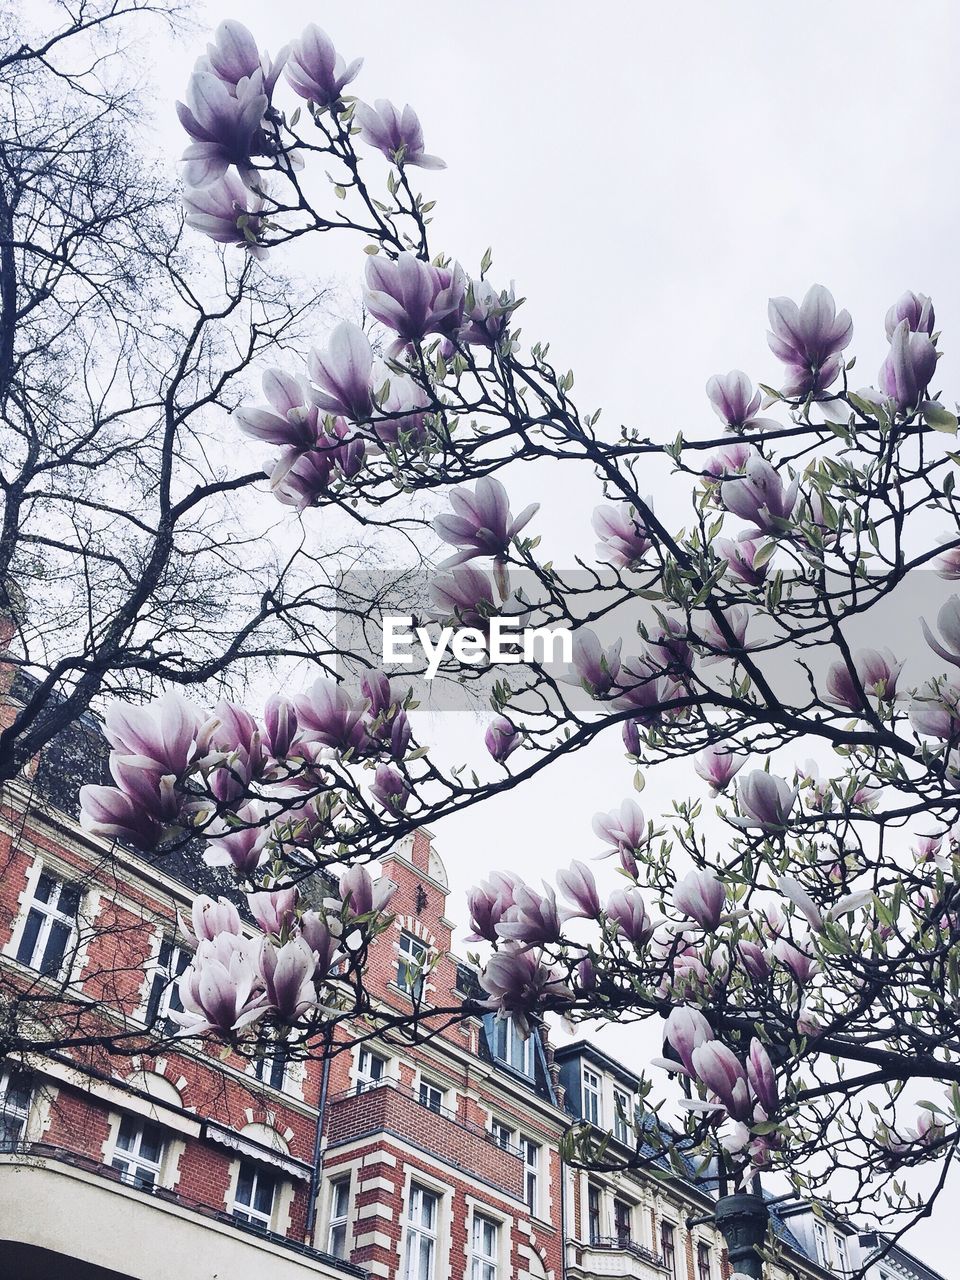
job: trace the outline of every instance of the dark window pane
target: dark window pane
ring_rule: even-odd
[[[254,1207],[265,1216],[269,1216],[272,1209],[274,1190],[274,1182],[272,1176],[261,1171],[258,1175]]]
[[[119,1127],[116,1145],[123,1150],[132,1151],[135,1146],[138,1127],[133,1118],[124,1116],[122,1119]]]
[[[28,915],[24,931],[19,944],[17,954],[17,960],[26,965],[32,965],[37,940],[44,917],[37,911],[31,910]]]
[[[78,911],[82,895],[82,890],[80,886],[72,885],[62,885],[57,909],[63,914],[74,918]]]
[[[253,1166],[246,1164],[241,1164],[238,1177],[237,1194],[236,1198],[238,1202],[249,1205],[252,1199],[253,1183],[255,1172]]]
[[[140,1146],[140,1153],[144,1159],[159,1164],[162,1154],[163,1148],[163,1138],[162,1131],[156,1125],[146,1124],[143,1128],[143,1133]]]
[[[46,975],[59,973],[72,931],[71,926],[64,922],[54,920],[52,924],[40,966],[40,972]]]
[[[34,894],[34,900],[45,903],[49,902],[56,883],[52,876],[45,872],[39,876],[36,890]]]

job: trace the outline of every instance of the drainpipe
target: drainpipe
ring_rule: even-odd
[[[308,1196],[307,1221],[307,1244],[314,1239],[319,1198],[320,1180],[322,1165],[322,1143],[329,1079],[331,1055],[331,1037],[328,1029],[325,1036],[323,1066],[311,1174]]]

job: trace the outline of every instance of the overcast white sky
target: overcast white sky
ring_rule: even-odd
[[[815,0],[789,5],[768,0],[575,3],[571,1],[320,5],[298,0],[238,1],[196,10],[199,22],[238,17],[273,51],[314,20],[327,30],[344,56],[367,59],[353,90],[368,100],[383,96],[416,107],[429,150],[446,158],[448,170],[423,175],[422,190],[438,200],[433,241],[474,271],[487,244],[494,246],[494,283],[517,282],[525,337],[549,339],[558,365],[574,367],[580,403],[655,435],[717,430],[702,390],[707,376],[736,366],[770,382],[778,375],[765,343],[766,299],[775,293],[799,297],[814,280],[826,284],[853,315],[862,381],[872,382],[884,348],[884,310],[908,286],[932,294],[947,348],[946,373],[956,366],[948,351],[960,331],[955,244],[958,221],[956,52],[960,15],[950,0],[909,5],[881,0]],[[631,775],[616,741],[554,768],[522,792],[442,824],[435,834],[454,886],[453,916],[463,916],[463,890],[483,867],[511,866],[533,879],[595,849],[589,818],[628,795]],[[515,508],[540,499],[544,555],[556,562],[593,547],[588,518],[597,495],[542,473],[510,484]],[[150,51],[161,103],[179,95],[203,39],[199,34],[178,45],[158,42]],[[363,269],[361,244],[327,236],[304,268],[353,283]],[[934,1264],[951,1273],[945,1201],[934,1224],[920,1228],[911,1243]],[[607,1035],[605,1047],[638,1065],[647,1050],[624,1028]],[[172,161],[182,144],[171,104],[158,130]],[[671,791],[653,778],[641,803],[652,812],[668,807]]]

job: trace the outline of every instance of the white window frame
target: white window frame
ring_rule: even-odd
[[[382,1054],[364,1046],[359,1049],[357,1057],[356,1082],[356,1092],[360,1093],[377,1088],[386,1081],[389,1063],[389,1059]],[[378,1074],[373,1072],[372,1066],[375,1062],[381,1064]]]
[[[182,1003],[179,995],[178,980],[193,958],[193,953],[188,946],[177,943],[168,933],[161,936],[145,1013],[146,1019],[156,1029],[168,1035],[180,1030],[180,1025],[170,1016],[174,1010],[182,1011]],[[170,954],[165,962],[160,959],[165,947],[170,947]],[[156,1012],[152,1016],[150,1007],[156,999]]]
[[[329,1213],[327,1237],[327,1252],[332,1256],[347,1260],[349,1256],[349,1227],[352,1196],[352,1175],[347,1173],[342,1175],[336,1175],[331,1178],[329,1198]],[[345,1205],[342,1212],[339,1212],[338,1193],[345,1188]],[[335,1233],[342,1233],[342,1250],[336,1246]]]
[[[669,1219],[663,1217],[660,1222],[659,1247],[662,1262],[667,1273],[674,1280],[678,1280],[678,1269],[677,1246],[678,1235],[677,1224]],[[671,1263],[667,1265],[667,1255],[664,1247],[665,1235],[668,1231],[671,1248]]]
[[[830,1270],[832,1262],[828,1235],[826,1225],[818,1219],[814,1219],[813,1225],[814,1235],[818,1259],[821,1265]]]
[[[500,1220],[474,1210],[471,1217],[470,1240],[470,1280],[498,1280],[500,1259],[500,1244],[502,1224]],[[484,1238],[484,1228],[489,1228],[490,1246],[488,1251]]]
[[[540,1217],[540,1178],[542,1145],[522,1134],[519,1137],[519,1145],[524,1165],[524,1198],[532,1216]]]
[[[42,966],[54,925],[60,924],[68,926],[68,933],[58,965],[43,975],[56,979],[62,978],[72,959],[71,954],[78,940],[79,915],[83,904],[84,889],[74,881],[70,881],[50,868],[41,866],[27,903],[13,953],[18,962],[37,972],[43,972]],[[41,921],[37,935],[28,958],[20,956],[32,915],[40,915]],[[76,911],[72,914],[58,910],[63,892],[68,889],[76,891],[78,895]],[[43,902],[36,896],[43,878],[51,881],[53,886],[50,898]]]
[[[508,1017],[503,1017],[496,1020],[494,1026],[494,1037],[493,1054],[496,1060],[527,1077],[532,1077],[534,1073],[534,1031],[530,1032],[526,1039],[521,1036],[513,1019]],[[519,1058],[520,1064],[516,1063],[515,1058]]]
[[[502,1149],[507,1150],[512,1149],[514,1145],[515,1130],[510,1124],[495,1117],[491,1117],[490,1132],[495,1144]]]
[[[398,945],[398,954],[396,984],[399,990],[410,997],[412,1001],[419,1003],[423,997],[426,980],[426,969],[430,951],[429,945],[415,934],[408,931],[402,931]]]
[[[437,1190],[413,1178],[408,1187],[404,1212],[403,1251],[403,1280],[435,1280],[439,1239],[438,1230],[442,1196]],[[429,1253],[428,1265],[425,1272],[420,1269],[421,1244],[427,1242]],[[433,1205],[432,1221],[428,1224],[423,1213],[423,1205],[428,1199]]]
[[[19,1132],[15,1138],[0,1139],[0,1151],[7,1144],[18,1144],[24,1142],[34,1099],[35,1083],[31,1073],[13,1065],[0,1068],[0,1116],[4,1130],[8,1121],[19,1120]],[[28,1090],[26,1104],[22,1107],[8,1102],[12,1082],[21,1082],[26,1084]]]
[[[614,1139],[625,1145],[631,1145],[631,1136],[630,1120],[633,1110],[633,1104],[630,1094],[616,1087],[613,1092],[614,1110],[613,1133]]]
[[[110,1167],[120,1172],[125,1183],[147,1189],[162,1185],[163,1170],[168,1146],[167,1139],[160,1124],[127,1114],[120,1116],[107,1162]],[[160,1156],[155,1160],[141,1154],[144,1135],[147,1130],[156,1132],[159,1136]],[[129,1147],[120,1146],[121,1133],[125,1128],[133,1134],[133,1144]]]
[[[444,1087],[427,1078],[421,1077],[417,1093],[417,1099],[421,1106],[436,1113],[441,1113],[446,1109],[447,1091]]]
[[[581,1066],[581,1107],[583,1119],[590,1123],[600,1126],[602,1122],[603,1112],[602,1075],[584,1062]],[[594,1106],[588,1108],[588,1098],[592,1100]]]
[[[238,1163],[231,1207],[231,1216],[252,1225],[271,1231],[277,1203],[279,1186],[279,1179],[274,1173],[249,1160],[242,1160]],[[256,1198],[261,1182],[269,1179],[271,1186],[271,1197],[270,1208],[267,1214],[255,1207]],[[245,1169],[252,1170],[251,1195],[250,1203],[239,1201],[240,1181]]]
[[[634,1242],[635,1214],[635,1205],[630,1201],[621,1195],[615,1194],[613,1198],[612,1211],[612,1237],[616,1242],[618,1247],[623,1247]],[[626,1210],[626,1224],[627,1230],[626,1241],[621,1240],[617,1217],[617,1205],[622,1205]]]
[[[837,1264],[837,1268],[841,1273],[846,1274],[850,1272],[849,1255],[845,1236],[840,1231],[834,1231],[834,1250]]]

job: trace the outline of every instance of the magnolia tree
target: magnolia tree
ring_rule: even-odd
[[[231,868],[267,938],[250,943],[231,907],[200,900],[195,910],[196,957],[181,981],[184,1032],[243,1039],[272,1024],[304,1051],[321,1044],[391,905],[364,866],[413,829],[511,790],[604,734],[623,735],[624,776],[605,780],[593,831],[576,838],[573,863],[540,890],[494,869],[469,897],[486,1006],[526,1026],[554,1010],[572,1019],[663,1020],[664,1057],[651,1067],[680,1078],[688,1119],[674,1146],[721,1167],[722,1190],[748,1189],[759,1170],[785,1171],[797,1192],[855,1210],[878,1209],[888,1230],[929,1211],[960,1140],[960,1065],[956,823],[960,782],[960,597],[951,596],[921,624],[916,584],[960,578],[954,415],[936,393],[938,338],[931,299],[908,291],[886,313],[887,353],[872,385],[851,387],[853,321],[824,287],[769,302],[769,347],[780,372],[758,388],[739,370],[710,378],[705,402],[720,421],[692,438],[650,439],[636,426],[607,431],[573,399],[573,378],[516,328],[522,300],[490,276],[490,254],[472,273],[430,239],[430,202],[417,193],[416,170],[439,168],[412,107],[352,97],[361,61],[346,61],[314,25],[271,60],[239,23],[224,22],[191,76],[179,115],[187,135],[183,199],[191,227],[271,271],[271,249],[338,231],[354,240],[370,332],[344,320],[299,368],[263,368],[263,403],[244,404],[222,428],[265,462],[270,494],[307,526],[328,509],[349,510],[374,542],[427,493],[438,506],[426,551],[448,544],[432,575],[426,636],[448,628],[489,649],[491,716],[465,766],[444,767],[418,735],[414,669],[380,670],[362,644],[341,643],[342,679],[322,678],[300,696],[273,695],[260,715],[225,701],[204,712],[174,694],[147,708],[111,707],[105,720],[116,787],[84,789],[84,823],[91,832],[154,848],[185,833],[206,843],[206,859]],[[537,509],[511,510],[509,472],[549,460],[580,465],[598,547],[566,574],[541,553]],[[491,642],[502,621],[570,634],[569,661],[525,651],[523,664],[497,668]],[[677,779],[676,761],[690,761],[689,779],[656,814],[623,796],[659,765]],[[481,668],[462,646],[437,661],[441,679],[474,679]],[[645,494],[653,473],[665,475],[685,505],[658,510]],[[894,618],[912,649],[857,648],[855,634],[895,633]],[[329,876],[326,905],[304,908],[304,881]],[[573,1139],[585,1162],[613,1159],[586,1133]],[[648,1158],[653,1127],[638,1121],[634,1166]],[[610,857],[610,888],[599,889],[589,856]]]

